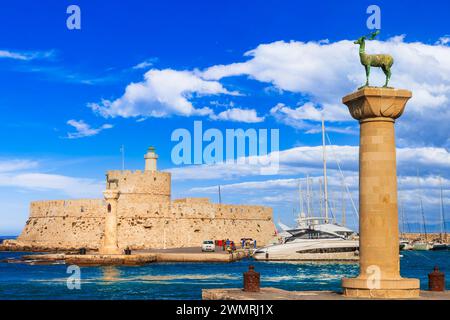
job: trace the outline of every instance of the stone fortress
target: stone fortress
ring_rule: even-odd
[[[70,250],[82,248],[94,249],[106,254],[122,253],[124,248],[141,249],[187,247],[199,247],[203,240],[228,239],[233,240],[238,244],[241,238],[255,238],[259,246],[270,243],[274,239],[275,226],[273,221],[271,208],[262,206],[232,205],[210,203],[209,198],[188,198],[171,201],[171,173],[157,171],[157,157],[154,148],[149,148],[145,157],[145,171],[118,170],[108,171],[106,175],[106,188],[103,199],[60,200],[32,202],[30,206],[30,216],[21,234],[16,241],[8,241],[9,245],[21,248],[28,248],[34,250]]]

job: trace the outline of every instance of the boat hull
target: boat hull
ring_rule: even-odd
[[[440,251],[447,250],[449,249],[449,245],[445,244],[435,244],[431,249],[431,250],[436,251]]]
[[[359,245],[359,241],[347,240],[334,240],[326,241],[306,240],[299,243],[298,242],[288,243],[270,246],[257,250],[253,255],[254,260],[267,261],[358,261],[359,259],[358,253]]]
[[[426,251],[431,249],[432,248],[430,244],[426,243],[415,243],[417,244],[413,244],[412,250],[419,251]]]

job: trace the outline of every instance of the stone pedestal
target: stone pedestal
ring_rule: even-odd
[[[400,275],[397,187],[395,136],[394,126],[395,120],[403,113],[406,103],[412,96],[411,91],[386,88],[376,88],[366,87],[343,98],[343,103],[347,105],[352,117],[360,121],[359,178],[359,199],[360,273],[357,278],[342,280],[342,285],[345,296],[371,298],[410,298],[419,296],[419,279],[404,279]]]
[[[121,251],[118,246],[118,240],[117,217],[117,207],[118,199],[120,194],[118,190],[107,190],[103,192],[105,199],[107,208],[106,212],[105,223],[105,231],[104,236],[103,243],[99,250],[99,254],[121,254]]]

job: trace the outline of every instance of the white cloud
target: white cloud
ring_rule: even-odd
[[[445,36],[440,38],[439,39],[435,44],[440,45],[445,45],[450,44],[450,38],[449,36]]]
[[[202,75],[205,79],[220,80],[226,77],[243,75],[258,81],[269,83],[279,90],[300,93],[309,98],[310,103],[296,108],[283,107],[273,110],[275,116],[283,123],[301,128],[305,120],[316,121],[318,112],[323,110],[326,121],[348,121],[352,120],[345,107],[340,101],[343,96],[353,91],[364,82],[365,73],[359,61],[358,48],[352,41],[343,40],[334,43],[320,42],[279,41],[261,45],[245,54],[250,59],[245,62],[213,66],[204,70]],[[447,125],[436,125],[436,119],[440,119],[440,123],[450,123],[450,48],[444,36],[436,46],[417,42],[406,43],[403,36],[398,36],[385,41],[367,41],[366,52],[371,53],[390,53],[395,59],[392,78],[390,84],[395,87],[410,89],[414,94],[408,105],[405,113],[399,121],[398,134],[401,142],[419,145],[426,143],[434,145],[450,144]],[[378,68],[373,68],[371,75],[371,85],[380,85],[384,83],[384,75]]]
[[[119,116],[123,118],[144,116],[145,117],[166,117],[172,115],[190,116],[195,115],[209,115],[213,114],[212,110],[208,107],[198,108],[194,107],[190,100],[194,96],[204,96],[224,94],[229,95],[235,95],[238,93],[229,91],[216,81],[210,81],[204,80],[191,71],[178,71],[170,69],[161,70],[153,69],[145,73],[144,77],[144,81],[130,84],[126,87],[124,95],[114,101],[104,100],[100,103],[91,103],[88,105],[91,109],[105,117],[115,117]]]
[[[322,114],[327,121],[346,121],[350,120],[349,112],[340,106],[327,104],[320,108],[309,102],[308,102],[295,108],[289,107],[282,103],[279,103],[270,110],[270,114],[279,122],[297,129],[302,129],[311,130],[316,126],[311,122],[321,122]],[[314,131],[310,131],[311,134]]]
[[[105,124],[100,127],[96,128],[93,128],[82,120],[77,121],[72,119],[67,122],[67,124],[75,128],[77,132],[70,132],[67,134],[67,138],[71,139],[75,139],[92,136],[96,135],[99,133],[103,130],[113,128],[113,126],[109,124]]]
[[[139,69],[146,69],[152,66],[155,60],[156,59],[148,59],[139,63],[132,67],[132,69],[138,70]]]
[[[112,101],[106,99],[98,103],[89,103],[90,108],[106,117],[164,117],[172,115],[190,116],[194,115],[211,116],[216,119],[236,120],[242,118],[243,112],[238,116],[236,110],[230,108],[215,115],[212,109],[204,106],[198,106],[198,96],[226,94],[230,95],[238,93],[227,91],[220,82],[224,77],[245,76],[258,81],[270,84],[275,91],[288,91],[302,94],[308,103],[290,107],[282,104],[274,107],[271,114],[281,123],[308,130],[305,121],[317,122],[320,112],[324,113],[326,121],[353,121],[345,106],[341,104],[341,98],[364,83],[365,73],[359,61],[358,48],[350,39],[335,42],[323,41],[302,42],[298,41],[279,41],[260,45],[246,53],[247,61],[209,67],[202,71],[178,71],[170,69],[160,70],[153,69],[146,73],[144,81],[127,85],[124,96]],[[398,122],[398,133],[400,144],[405,145],[411,143],[415,145],[450,145],[450,140],[446,126],[435,126],[435,120],[440,119],[443,123],[450,122],[450,49],[447,35],[443,37],[434,45],[417,42],[405,42],[405,35],[400,35],[384,41],[367,41],[367,53],[389,53],[395,57],[391,86],[413,90],[413,97],[409,102],[405,113]],[[371,75],[371,84],[380,85],[384,83],[384,75],[378,68],[373,68]],[[261,119],[256,114],[251,121]]]
[[[15,171],[19,171],[33,168],[37,167],[38,163],[35,161],[18,159],[8,160],[0,160],[0,173],[10,172]]]
[[[212,165],[193,165],[168,169],[172,174],[173,180],[189,180],[230,179],[260,176],[261,170],[260,160],[251,162],[247,159],[242,161],[230,163],[226,162]],[[397,148],[397,156],[398,170],[400,174],[406,173],[415,174],[417,169],[420,169],[422,173],[427,174],[431,172],[436,172],[443,175],[447,175],[450,170],[450,152],[443,148],[426,147],[422,148]],[[300,176],[308,174],[313,175],[320,175],[322,172],[322,146],[302,146],[284,150],[279,152],[279,170],[277,174],[281,176]],[[358,156],[359,148],[356,146],[349,146],[327,145],[328,163],[330,170],[337,170],[336,160],[338,161],[342,168],[347,173],[351,172],[355,173],[358,169]]]
[[[0,174],[0,187],[14,187],[24,189],[43,191],[50,190],[57,191],[71,197],[101,197],[101,192],[104,188],[103,184],[92,179],[78,178],[54,174],[36,173],[22,173],[20,174]]]
[[[219,114],[215,115],[211,115],[210,117],[215,120],[220,120],[240,122],[249,123],[256,123],[264,121],[264,117],[259,117],[257,114],[256,110],[252,109],[231,108],[221,112]]]
[[[38,161],[23,159],[2,159],[0,162],[0,187],[17,188],[20,190],[51,191],[58,192],[70,197],[101,197],[101,192],[104,187],[103,183],[93,179],[73,177],[62,175],[36,172],[39,167]]]
[[[52,57],[55,53],[52,51],[46,51],[22,52],[6,50],[0,50],[0,58],[1,58],[26,61],[37,59],[44,59]]]

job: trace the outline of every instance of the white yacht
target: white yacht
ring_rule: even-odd
[[[284,243],[267,246],[256,250],[253,254],[253,258],[257,260],[276,261],[287,261],[291,260],[302,261],[311,261],[358,260],[359,241],[355,233],[351,230],[344,227],[332,224],[324,224],[311,225],[305,228],[299,229],[287,230],[292,235],[284,239]],[[338,232],[330,231],[334,229]]]
[[[288,238],[292,236],[291,230],[292,231],[304,229],[310,229],[332,233],[336,233],[338,235],[342,237],[349,238],[354,238],[358,235],[352,230],[346,227],[339,225],[335,223],[330,223],[327,218],[319,217],[311,217],[307,218],[302,214],[296,219],[297,223],[297,227],[294,229],[288,227],[282,223],[278,223],[279,227],[283,230],[281,234]]]
[[[304,201],[302,187],[300,181],[299,188],[300,212],[296,220],[297,224],[296,228],[290,228],[279,222],[278,224],[282,231],[280,234],[281,238],[281,243],[267,246],[256,250],[253,254],[253,258],[257,260],[310,260],[314,261],[335,260],[357,260],[359,245],[358,235],[352,230],[343,226],[331,222],[336,220],[329,217],[329,205],[327,183],[327,177],[325,133],[325,128],[323,118],[322,121],[323,164],[323,190],[320,182],[320,207],[321,217],[314,217],[311,202],[313,191],[312,193],[310,188],[309,177],[306,178],[306,201]],[[345,224],[345,207],[343,202],[343,225]],[[306,203],[306,214],[304,211],[304,202]]]
[[[322,117],[323,170],[323,193],[321,180],[319,180],[320,190],[320,217],[314,217],[311,203],[312,195],[308,175],[306,179],[306,201],[303,201],[303,194],[301,181],[299,184],[300,206],[300,212],[296,220],[297,224],[295,228],[290,228],[279,221],[278,225],[282,231],[280,234],[281,239],[281,243],[267,246],[256,250],[253,254],[253,258],[257,260],[310,260],[314,261],[327,260],[358,260],[358,255],[359,243],[358,236],[354,231],[341,225],[330,222],[336,220],[329,217],[329,207],[327,181],[326,148],[325,139],[325,125]],[[343,202],[343,212],[342,210],[343,225],[345,225],[345,207]],[[342,174],[343,188],[344,186],[344,178]],[[303,211],[306,203],[306,213]],[[354,209],[357,214],[356,208]]]

